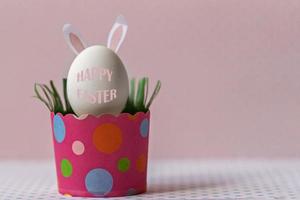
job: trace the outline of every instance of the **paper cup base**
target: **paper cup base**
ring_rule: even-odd
[[[64,196],[72,197],[93,197],[97,198],[97,196],[92,195],[89,193],[85,191],[73,191],[61,189],[59,189],[59,193]],[[113,193],[111,193],[109,197],[116,197],[129,196],[141,194],[146,192],[146,189],[138,191],[135,190],[131,191],[116,191]],[[98,196],[101,197],[103,196]]]

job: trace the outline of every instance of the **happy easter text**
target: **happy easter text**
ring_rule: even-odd
[[[113,100],[117,98],[117,91],[114,87],[113,89],[97,90],[92,92],[87,90],[81,89],[77,89],[77,97],[86,101],[89,103],[94,104],[98,103],[99,104],[111,102]],[[88,81],[96,81],[98,80],[102,81],[111,82],[112,80],[113,71],[109,69],[96,67],[91,67],[93,68],[88,68],[84,70],[79,71],[76,75],[76,79],[77,83]]]

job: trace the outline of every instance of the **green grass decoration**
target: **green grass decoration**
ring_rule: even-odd
[[[149,101],[147,103],[148,91],[148,87],[149,79],[146,77],[143,78],[138,81],[137,92],[136,91],[136,85],[135,80],[134,78],[130,80],[130,86],[129,97],[126,105],[123,111],[122,112],[133,114],[137,113],[138,112],[147,112],[153,101],[159,92],[159,91],[161,87],[161,82],[157,81],[153,94],[151,96]]]
[[[137,86],[134,78],[130,80],[129,96],[125,107],[121,113],[127,113],[134,114],[138,112],[147,112],[153,101],[159,92],[161,86],[161,82],[157,81],[155,88],[148,102],[147,100],[148,96],[148,89],[149,79],[146,77],[139,79]],[[39,99],[41,102],[45,104],[48,109],[52,112],[57,113],[62,113],[63,115],[68,114],[75,114],[69,102],[67,95],[67,80],[65,77],[63,80],[63,102],[52,80],[50,82],[50,88],[45,84],[34,83],[35,98]]]
[[[67,94],[67,80],[65,77],[63,80],[63,91],[64,97],[66,108],[66,112],[69,113],[74,113],[74,112],[69,102]]]
[[[66,87],[66,79],[63,79],[63,90],[65,105],[63,105],[62,101],[58,92],[52,80],[50,82],[50,87],[44,84],[41,84],[35,83],[34,87],[35,95],[34,97],[37,98],[45,104],[50,111],[56,113],[60,112],[64,115],[69,113],[74,114],[74,112],[71,107],[66,94],[67,94]]]

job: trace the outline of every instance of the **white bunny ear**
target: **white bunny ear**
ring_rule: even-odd
[[[108,36],[107,47],[113,50],[117,53],[120,47],[124,40],[128,29],[128,25],[125,19],[122,15],[120,15],[116,18],[115,22],[112,27],[110,31]],[[122,35],[118,37],[117,31],[120,27],[122,32],[121,34]],[[116,45],[111,44],[113,43],[116,42]],[[113,45],[114,46],[116,47],[114,49]]]
[[[82,39],[81,34],[70,24],[65,24],[63,27],[63,29],[64,37],[67,43],[73,52],[77,55],[84,49],[86,48],[86,45]]]

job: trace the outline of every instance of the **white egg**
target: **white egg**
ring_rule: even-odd
[[[90,114],[97,115],[105,113],[118,114],[122,111],[125,106],[129,93],[129,85],[127,72],[121,60],[115,52],[105,46],[95,45],[97,46],[92,46],[85,49],[75,58],[69,70],[67,81],[67,93],[69,101],[75,113],[79,116],[83,114]]]

